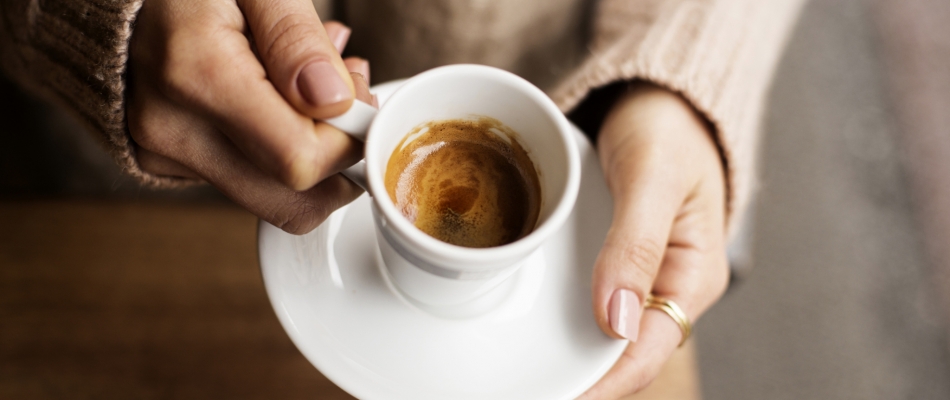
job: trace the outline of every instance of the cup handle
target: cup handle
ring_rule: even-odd
[[[375,117],[378,110],[372,106],[361,101],[354,100],[351,108],[342,115],[323,120],[328,124],[346,133],[356,139],[365,142],[369,126]],[[367,182],[365,161],[362,160],[340,173],[368,192],[368,182]]]
[[[360,161],[339,173],[344,176],[362,188],[369,193],[368,185],[368,181],[366,173],[366,165],[365,160],[360,160]]]

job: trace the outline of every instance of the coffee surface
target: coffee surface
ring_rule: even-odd
[[[462,246],[479,248],[498,246],[512,242],[530,233],[537,222],[541,200],[538,174],[527,152],[518,142],[516,134],[497,120],[485,117],[475,120],[453,120],[433,121],[415,129],[397,146],[389,160],[385,176],[385,183],[389,196],[401,213],[420,230],[442,241]]]

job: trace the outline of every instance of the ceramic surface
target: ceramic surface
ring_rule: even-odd
[[[441,308],[440,315],[447,315],[493,290],[504,281],[561,226],[573,208],[580,181],[579,157],[570,123],[549,97],[534,85],[511,72],[484,65],[458,64],[433,68],[408,79],[386,99],[368,127],[364,148],[366,188],[373,198],[373,208],[381,254],[392,280],[402,292],[421,304]],[[498,246],[482,248],[468,248],[444,242],[427,235],[408,220],[390,199],[383,179],[390,158],[396,148],[412,132],[433,121],[477,118],[485,116],[491,117],[517,133],[517,139],[528,152],[537,170],[541,191],[541,199],[537,224],[530,233],[513,242]]]
[[[563,227],[543,244],[502,288],[493,293],[495,306],[491,311],[468,319],[445,319],[419,308],[395,291],[381,263],[368,195],[337,211],[315,231],[303,236],[290,235],[262,221],[259,234],[260,260],[266,289],[280,321],[298,348],[323,374],[352,395],[364,399],[574,399],[607,372],[625,348],[627,342],[609,338],[596,326],[591,309],[590,289],[591,269],[610,224],[612,205],[594,150],[580,132],[574,129],[582,166],[581,186],[576,205]],[[396,82],[373,88],[383,102],[400,83]]]

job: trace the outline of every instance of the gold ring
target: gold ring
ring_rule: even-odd
[[[646,300],[645,308],[651,308],[663,311],[673,319],[681,329],[682,335],[682,339],[678,346],[681,346],[684,344],[691,334],[692,327],[689,319],[680,307],[674,302],[667,299],[649,294]]]

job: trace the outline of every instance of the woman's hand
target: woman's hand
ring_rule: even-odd
[[[616,103],[606,119],[599,136],[598,149],[607,181],[615,203],[612,225],[595,265],[593,276],[593,305],[596,319],[602,330],[612,337],[629,339],[630,343],[619,360],[607,374],[580,398],[587,399],[614,399],[643,389],[655,378],[682,338],[680,327],[665,312],[643,308],[647,294],[652,294],[674,301],[693,322],[720,297],[726,288],[729,274],[724,242],[725,186],[723,166],[709,127],[683,98],[667,90],[644,83],[635,83]]]
[[[355,199],[361,192],[357,186],[337,173],[361,158],[362,145],[337,129],[313,119],[324,119],[344,113],[355,98],[372,103],[368,88],[369,65],[364,59],[341,59],[340,53],[349,36],[349,29],[338,23],[322,24],[310,0],[226,0],[222,1],[147,0],[138,16],[130,46],[127,119],[141,169],[157,175],[204,179],[247,210],[290,233],[306,233],[318,225],[335,209]]]

